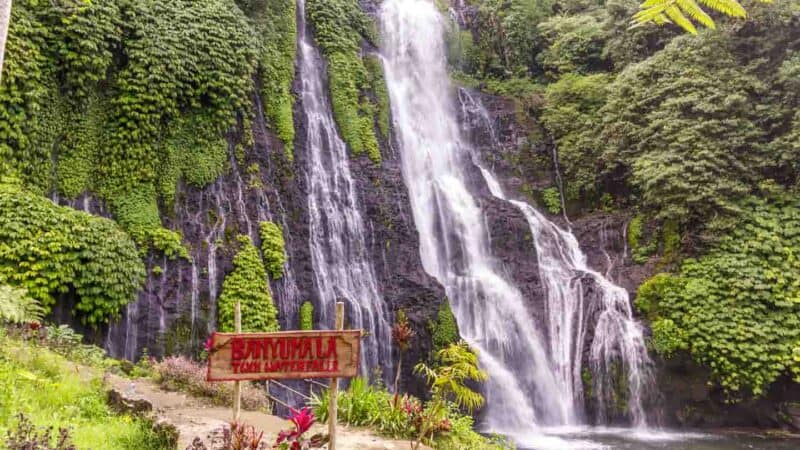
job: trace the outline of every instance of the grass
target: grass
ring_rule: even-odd
[[[37,427],[67,428],[77,449],[102,449],[159,450],[169,448],[164,438],[154,431],[149,422],[141,419],[113,414],[106,403],[101,371],[80,366],[49,350],[0,335],[0,439],[5,439],[8,430],[14,430],[21,412]]]

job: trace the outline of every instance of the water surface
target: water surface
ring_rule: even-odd
[[[640,430],[624,428],[562,427],[542,430],[541,434],[512,436],[518,443],[518,450],[578,450],[591,449],[624,450],[792,450],[800,450],[800,439],[774,438],[752,434],[674,431],[656,430]]]

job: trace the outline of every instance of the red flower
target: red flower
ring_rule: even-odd
[[[37,322],[31,322],[27,324],[29,329],[34,331],[39,329],[41,328],[41,324]]]
[[[204,346],[204,350],[208,353],[210,353],[212,349],[212,338],[210,337],[205,341]]]
[[[307,407],[303,407],[299,412],[291,408],[292,416],[289,420],[294,423],[298,434],[302,434],[306,432],[314,424],[316,420],[312,411]]]

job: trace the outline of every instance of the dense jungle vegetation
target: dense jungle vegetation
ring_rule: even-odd
[[[742,3],[750,15],[744,20],[713,13],[716,30],[695,30],[696,36],[674,25],[628,27],[639,6],[634,0],[489,0],[472,2],[474,13],[466,16],[468,31],[452,29],[448,40],[454,77],[464,84],[507,97],[516,104],[518,120],[531,132],[513,163],[528,182],[552,171],[548,139],[552,139],[564,183],[529,193],[553,214],[561,210],[557,189],[563,189],[569,214],[579,215],[598,210],[630,212],[627,240],[634,260],[662,272],[642,285],[636,305],[652,324],[654,349],[666,358],[684,351],[709,368],[732,399],[762,394],[771,383],[785,375],[800,379],[800,132],[800,2]],[[649,1],[650,6],[669,2]]]
[[[553,214],[561,212],[560,189],[571,217],[607,210],[630,215],[627,237],[631,257],[654,275],[641,286],[636,305],[652,327],[652,349],[666,359],[683,352],[708,368],[733,400],[763,393],[782,376],[800,382],[800,1],[743,2],[748,17],[727,17],[707,7],[707,16],[685,11],[700,27],[688,26],[666,9],[653,14],[654,23],[629,27],[640,8],[637,0],[468,0],[463,29],[453,26],[447,36],[451,74],[458,83],[509,99],[516,107],[516,121],[529,133],[509,162],[524,182],[522,191]],[[163,227],[182,186],[205,187],[241,164],[242,147],[252,145],[253,96],[259,95],[271,129],[283,144],[281,163],[292,164],[295,135],[293,84],[297,27],[293,0],[15,0],[0,90],[0,289],[7,304],[40,303],[47,311],[68,292],[77,295],[76,315],[88,326],[98,326],[114,318],[136,295],[146,276],[142,260],[148,253],[186,259],[190,245],[177,231]],[[307,16],[326,61],[335,120],[354,157],[367,157],[376,168],[382,164],[381,145],[390,139],[389,103],[379,58],[370,53],[380,45],[376,23],[354,0],[307,0]],[[247,330],[277,330],[277,314],[267,283],[281,278],[285,255],[282,229],[269,221],[259,224],[260,243],[245,236],[230,239],[236,255],[219,297],[221,329],[231,328],[233,303],[261,312],[244,325]],[[107,205],[111,219],[92,216],[51,202],[47,197],[74,199],[89,191]],[[438,319],[448,330],[433,333],[437,351],[456,339],[454,319],[444,310]],[[314,311],[308,302],[301,309],[302,328],[310,328]],[[554,162],[564,181],[556,184]],[[553,182],[539,189],[542,178]]]

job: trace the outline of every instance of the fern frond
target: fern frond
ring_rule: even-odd
[[[700,2],[715,10],[732,17],[745,18],[747,15],[745,9],[735,0],[700,0]]]
[[[22,323],[31,322],[39,322],[43,317],[45,313],[45,309],[40,305],[38,301],[28,296],[26,289],[12,287],[5,285],[0,285],[0,322]]]
[[[689,19],[683,14],[678,6],[672,5],[665,9],[667,16],[676,24],[688,32],[696,35],[697,31],[695,27]]]
[[[693,0],[677,0],[677,4],[684,13],[688,15],[697,22],[711,29],[716,29],[716,26],[712,18]]]
[[[672,6],[676,0],[668,0],[668,1],[651,7],[638,12],[633,16],[633,21],[642,24],[652,21],[657,17],[663,14],[667,7]]]

